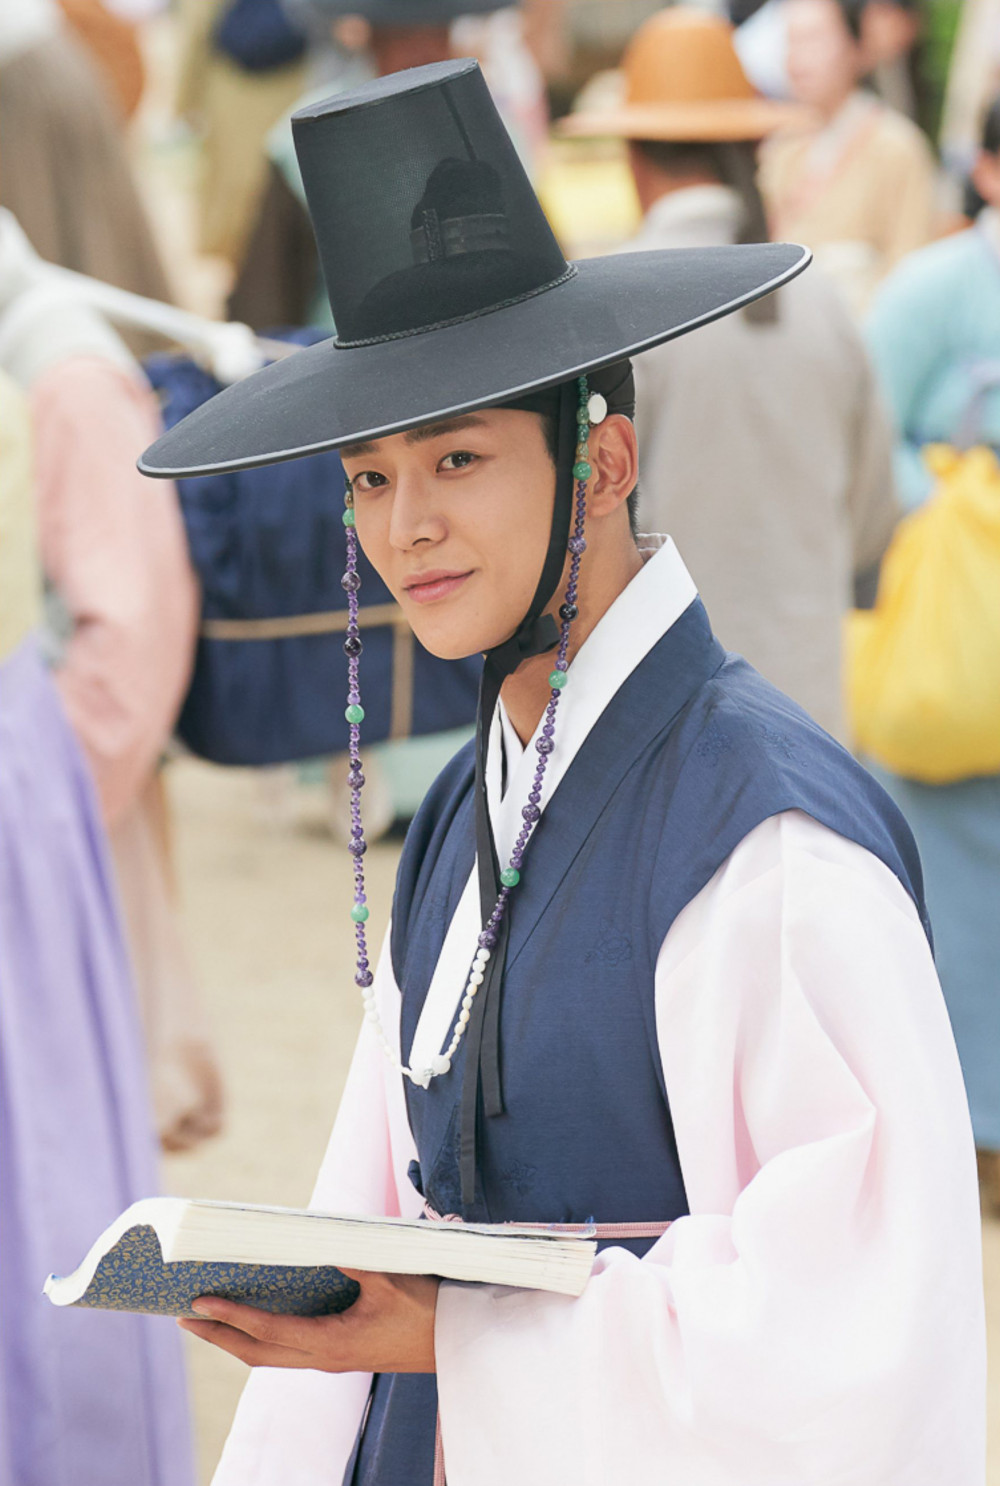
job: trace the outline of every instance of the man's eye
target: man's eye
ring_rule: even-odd
[[[375,471],[364,471],[352,478],[351,484],[356,491],[369,491],[387,484],[387,477]]]
[[[456,451],[444,457],[441,462],[441,469],[461,469],[466,468],[476,460],[477,456],[469,451]]]

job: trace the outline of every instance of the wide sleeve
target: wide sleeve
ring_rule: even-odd
[[[795,812],[772,818],[749,835],[676,922],[662,948],[655,975],[659,1044],[690,1209],[641,1260],[614,1246],[603,1251],[581,1298],[442,1283],[435,1344],[448,1486],[500,1486],[500,1482],[673,1482],[701,1486],[934,1486],[984,1486],[985,1343],[974,1152],[958,1062],[930,952],[909,898],[887,868],[859,848]]]
[[[32,389],[41,549],[44,570],[71,614],[73,630],[55,679],[72,725],[92,769],[106,823],[114,826],[135,802],[171,732],[188,683],[196,638],[199,598],[174,485],[145,479],[135,468],[136,458],[162,429],[150,386],[107,358],[80,355],[56,362],[38,378]]]
[[[340,1486],[364,1411],[371,1382],[370,1374],[268,1369],[253,1371],[242,1395],[212,1486]],[[313,1209],[371,1216],[417,1217],[424,1204],[406,1176],[415,1151],[408,1125],[401,1081],[384,1056],[371,1023],[362,1026],[330,1142],[309,1205]],[[392,973],[387,934],[376,973],[375,992],[386,1035],[399,1023],[399,993]]]

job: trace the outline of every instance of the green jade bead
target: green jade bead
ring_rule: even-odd
[[[343,512],[342,521],[345,528],[351,528],[355,526],[355,514],[353,509],[348,508]]]
[[[512,867],[508,867],[501,872],[500,876],[500,880],[503,886],[510,888],[515,887],[520,880],[520,872],[516,869]]]
[[[589,479],[592,473],[592,467],[590,463],[585,461],[581,461],[573,465],[573,473],[574,479],[581,481],[585,481]]]
[[[367,921],[369,917],[369,910],[364,904],[355,904],[350,911],[350,916],[353,922],[358,923],[363,923]]]
[[[550,687],[557,690],[561,690],[566,686],[568,679],[567,673],[559,670],[554,670],[549,676],[548,680]]]
[[[344,714],[346,721],[350,724],[359,724],[364,720],[365,714],[363,707],[357,704],[352,704],[347,707]]]

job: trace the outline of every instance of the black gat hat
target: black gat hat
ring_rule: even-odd
[[[267,367],[208,401],[150,447],[138,463],[145,474],[164,477],[190,476],[266,464],[393,433],[435,420],[507,401],[613,363],[721,317],[780,286],[805,268],[811,255],[801,246],[771,243],[629,253],[568,263],[557,244],[474,59],[398,72],[298,112],[293,118],[294,139],[337,331],[337,336]]]

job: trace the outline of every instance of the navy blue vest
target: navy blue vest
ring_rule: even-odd
[[[476,1204],[461,1206],[457,1144],[464,1043],[449,1073],[425,1090],[406,1084],[408,1112],[419,1156],[410,1176],[434,1209],[476,1221],[618,1222],[671,1220],[688,1212],[658,1049],[654,1008],[654,971],[659,950],[675,918],[753,827],[782,810],[798,809],[881,858],[910,894],[928,931],[917,850],[901,813],[870,775],[799,708],[713,639],[701,601],[695,601],[623,684],[581,747],[543,814],[510,907],[510,941],[502,998],[501,1049],[504,1114],[480,1122]],[[401,1045],[406,1058],[445,935],[474,862],[472,747],[459,752],[434,785],[409,832],[399,868],[393,912],[392,962],[402,994]],[[432,1480],[436,1387],[433,1376],[384,1375],[376,1379],[366,1423],[346,1479],[358,1486],[422,1486]],[[626,1245],[641,1254],[647,1240]]]

